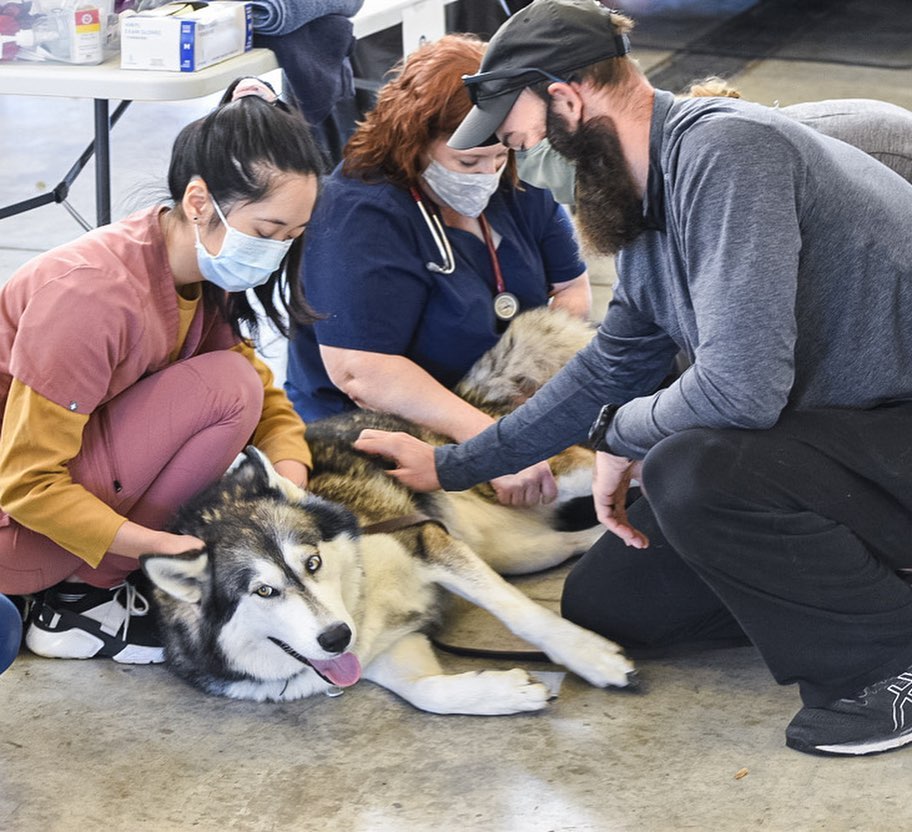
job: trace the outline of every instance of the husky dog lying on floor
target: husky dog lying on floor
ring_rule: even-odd
[[[515,633],[594,685],[624,687],[632,682],[633,667],[617,646],[541,607],[503,579],[483,558],[511,571],[529,571],[556,563],[590,545],[598,530],[558,531],[554,525],[568,522],[564,508],[584,496],[574,468],[585,468],[585,489],[589,489],[590,454],[572,454],[556,468],[561,493],[555,506],[521,509],[501,507],[478,492],[416,494],[385,473],[383,461],[355,452],[350,445],[364,427],[416,430],[402,419],[357,411],[309,425],[308,438],[314,453],[314,470],[307,493],[276,473],[265,457],[252,447],[225,477],[182,508],[171,528],[204,539],[207,548],[180,556],[143,556],[140,564],[152,582],[168,665],[179,676],[208,692],[240,698],[285,701],[352,685],[363,677],[387,688],[418,708],[436,713],[503,714],[542,709],[550,696],[547,688],[520,669],[444,675],[425,632],[440,619],[445,591],[456,593],[491,612]],[[511,377],[481,368],[473,388],[483,399],[503,392],[507,408],[535,390],[537,366],[527,375],[519,363]],[[504,360],[517,352],[504,347]]]

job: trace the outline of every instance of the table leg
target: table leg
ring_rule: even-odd
[[[110,134],[109,103],[107,99],[94,99],[95,119],[95,137],[94,142],[96,171],[95,175],[96,187],[96,222],[97,226],[109,224],[111,220],[110,146]]]

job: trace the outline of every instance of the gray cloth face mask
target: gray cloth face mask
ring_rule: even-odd
[[[556,201],[564,205],[571,206],[575,204],[575,194],[576,174],[575,165],[562,155],[553,149],[548,139],[545,138],[527,150],[515,151],[515,156],[519,178],[533,186],[549,190]]]
[[[477,217],[484,211],[491,197],[498,188],[505,164],[494,174],[474,173],[463,173],[452,171],[433,159],[422,174],[424,180],[437,196],[458,213],[473,218]]]

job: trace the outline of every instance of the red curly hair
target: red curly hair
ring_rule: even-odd
[[[394,67],[395,76],[380,89],[375,106],[356,127],[343,152],[343,174],[368,179],[382,177],[399,186],[407,188],[418,184],[423,167],[421,156],[433,141],[451,136],[473,106],[460,76],[478,72],[486,44],[471,34],[446,35],[419,48]],[[516,183],[515,166],[511,152],[504,179]]]

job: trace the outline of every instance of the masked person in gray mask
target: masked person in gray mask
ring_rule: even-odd
[[[875,754],[912,743],[912,586],[904,579],[912,570],[912,234],[912,184],[869,155],[769,108],[732,98],[681,98],[652,87],[628,54],[631,21],[591,0],[536,0],[505,23],[492,39],[479,72],[465,79],[476,105],[450,141],[455,148],[484,144],[492,134],[509,147],[528,150],[544,138],[575,164],[577,221],[584,237],[603,254],[617,253],[618,286],[595,340],[529,401],[482,434],[460,445],[433,448],[405,435],[365,430],[355,447],[394,459],[393,475],[415,488],[461,490],[478,481],[528,465],[588,438],[597,451],[593,491],[597,513],[609,532],[574,566],[563,594],[563,614],[632,648],[717,645],[750,639],[780,684],[797,684],[803,705],[786,729],[786,744],[802,752],[835,755]],[[680,350],[692,363],[668,388],[656,389]],[[646,496],[627,506],[628,483],[639,480]]]
[[[550,305],[587,318],[592,294],[568,214],[546,192],[533,187],[519,188],[510,151],[500,143],[459,151],[446,146],[448,139],[472,106],[460,76],[477,71],[485,47],[476,37],[451,35],[417,49],[380,91],[377,102],[346,145],[342,164],[328,177],[309,229],[301,280],[308,301],[322,316],[313,327],[297,331],[289,345],[286,389],[297,410],[307,421],[356,407],[394,413],[460,442],[490,426],[493,420],[451,391],[476,360],[499,340],[511,318],[522,310]],[[492,484],[502,503],[521,501],[527,489],[555,493],[549,466],[539,462],[520,475],[494,478]]]
[[[891,103],[873,99],[833,99],[824,101],[805,102],[779,107],[779,112],[825,134],[846,142],[863,150],[912,182],[912,112]],[[530,149],[515,151],[518,176],[523,182],[551,191],[556,201],[565,206],[574,206],[576,173],[574,164],[552,147],[549,139],[545,137]],[[692,84],[687,95],[702,97],[712,96],[742,98],[740,91],[714,75]]]

